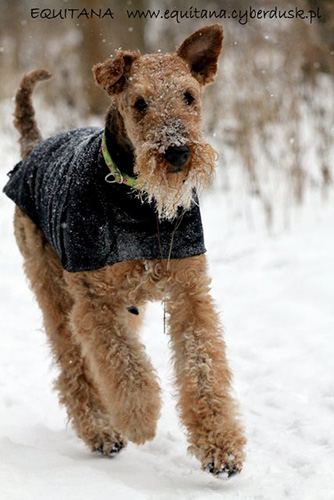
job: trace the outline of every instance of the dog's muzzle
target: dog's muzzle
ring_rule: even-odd
[[[170,171],[172,173],[177,173],[182,171],[190,156],[190,149],[186,146],[169,146],[165,153],[165,157],[168,163],[173,167]]]

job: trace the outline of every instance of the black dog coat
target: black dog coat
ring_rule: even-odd
[[[205,250],[199,206],[195,205],[180,218],[181,211],[173,221],[158,221],[156,213],[152,204],[141,202],[133,189],[123,184],[109,183],[104,180],[109,171],[101,152],[101,141],[103,130],[94,128],[84,128],[57,135],[48,139],[37,146],[26,160],[20,162],[9,174],[10,178],[4,189],[5,193],[22,209],[43,232],[47,240],[59,255],[63,268],[70,272],[94,270],[123,261],[136,260],[167,259],[170,253],[171,258],[183,258],[203,254]],[[108,143],[108,148],[113,158],[113,151]],[[122,172],[122,166],[116,162]],[[173,237],[173,232],[179,222]]]

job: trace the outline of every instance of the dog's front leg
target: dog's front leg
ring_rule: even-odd
[[[72,330],[82,347],[82,351],[89,365],[102,399],[111,416],[114,427],[121,432],[130,440],[139,444],[154,437],[160,410],[160,390],[155,372],[133,327],[127,307],[131,305],[128,287],[130,271],[123,269],[119,272],[115,264],[115,272],[112,270],[114,266],[97,271],[84,273],[67,274],[66,279],[74,301],[71,319]]]
[[[243,449],[245,440],[242,427],[238,421],[236,404],[231,395],[231,375],[225,355],[225,346],[218,317],[210,293],[210,280],[208,276],[205,255],[196,257],[170,261],[170,271],[168,279],[168,302],[167,306],[172,347],[174,351],[174,360],[176,372],[176,379],[180,394],[179,406],[181,418],[187,429],[190,445],[189,449],[201,462],[203,468],[215,474],[232,475],[241,470],[244,454]]]

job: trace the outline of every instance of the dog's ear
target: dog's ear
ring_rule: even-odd
[[[213,82],[217,71],[217,67],[218,59],[222,49],[223,35],[223,31],[222,26],[216,24],[199,29],[184,41],[177,51],[177,54],[187,62],[194,77],[203,85]]]
[[[116,58],[111,58],[102,63],[96,64],[92,69],[97,84],[105,90],[109,95],[113,95],[122,92],[126,83],[128,77],[133,63],[139,56],[138,52],[123,51],[117,53]]]

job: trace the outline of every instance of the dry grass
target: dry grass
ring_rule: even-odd
[[[311,74],[308,66],[315,43],[314,34],[308,26],[297,26],[287,33],[283,28],[270,32],[261,28],[247,40],[238,34],[227,33],[226,37],[236,41],[226,48],[219,80],[215,88],[210,89],[206,119],[206,125],[209,135],[213,135],[216,147],[221,155],[223,183],[227,189],[240,189],[240,185],[249,194],[258,198],[264,210],[267,228],[271,230],[275,224],[277,217],[286,214],[294,204],[301,204],[311,192],[321,196],[328,196],[333,179],[334,144],[334,103],[333,68],[328,66],[326,75],[314,61]],[[239,187],[234,181],[239,178]],[[287,215],[285,223],[289,223]]]

